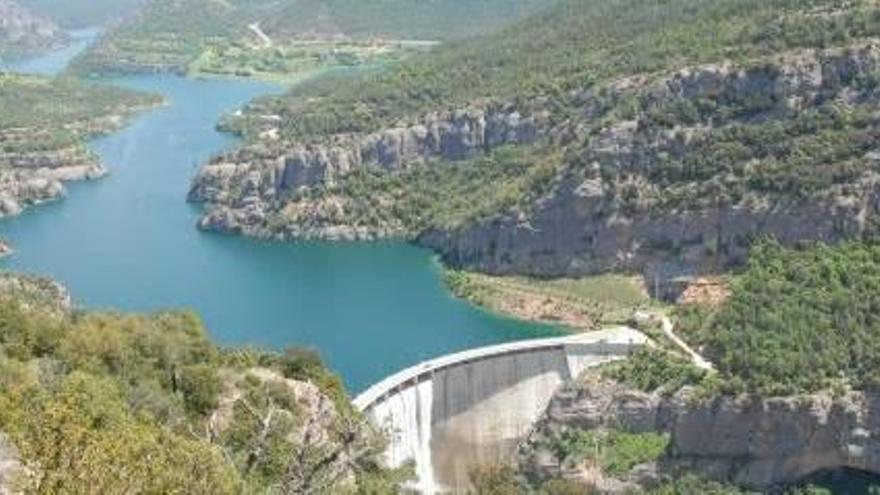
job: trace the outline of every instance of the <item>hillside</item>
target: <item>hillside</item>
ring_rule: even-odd
[[[0,217],[19,214],[25,207],[60,198],[64,195],[63,181],[94,179],[102,176],[108,172],[85,147],[86,139],[118,129],[137,111],[159,104],[162,100],[158,96],[140,93],[104,85],[93,85],[69,79],[51,79],[42,77],[0,73],[0,119]]]
[[[135,13],[143,0],[17,0],[20,4],[33,12],[50,19],[65,28],[74,29],[89,28],[104,25],[121,20]]]
[[[874,1],[674,0],[660,4],[643,0],[619,0],[611,2],[571,1],[499,33],[456,43],[361,78],[327,79],[301,86],[284,96],[261,99],[222,126],[250,137],[250,145],[216,158],[194,178],[190,199],[212,205],[200,225],[207,229],[289,239],[345,239],[406,238],[436,249],[450,265],[494,273],[553,276],[586,274],[610,269],[638,270],[660,278],[714,270],[743,262],[751,237],[771,233],[785,242],[863,237],[875,231],[877,71],[880,15]]]
[[[77,61],[73,69],[80,73],[167,71],[181,73],[192,71],[242,75],[306,72],[302,65],[344,67],[357,63],[370,64],[385,61],[374,53],[378,48],[398,52],[421,47],[424,41],[448,40],[474,34],[499,26],[536,11],[554,0],[482,0],[478,2],[467,0],[424,1],[418,0],[327,1],[311,0],[230,0],[150,0],[138,14],[110,31],[103,40]],[[313,41],[349,43],[314,52]],[[346,52],[346,56],[337,61],[337,51]]]
[[[21,56],[38,52],[66,43],[66,36],[60,28],[48,19],[37,15],[11,0],[0,0],[0,57],[7,55]]]
[[[68,301],[40,288],[57,285],[45,281],[5,274],[0,279],[4,291],[0,309],[0,343],[4,351],[0,363],[0,460],[0,490],[6,493],[178,493],[201,494],[280,493],[393,493],[398,473],[387,472],[376,466],[383,439],[353,411],[338,379],[326,370],[312,352],[294,349],[278,353],[239,349],[222,349],[211,343],[197,316],[190,313],[164,313],[149,315],[73,312]],[[12,284],[34,290],[8,290]]]

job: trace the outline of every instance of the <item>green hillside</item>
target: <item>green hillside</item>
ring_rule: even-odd
[[[570,1],[499,32],[456,42],[359,77],[326,77],[298,86],[285,95],[262,98],[249,105],[244,115],[223,121],[223,128],[251,137],[257,154],[284,154],[287,148],[309,143],[336,143],[420,119],[430,112],[470,107],[487,108],[512,107],[520,116],[541,118],[543,138],[516,147],[504,146],[452,166],[415,166],[395,174],[377,170],[357,172],[331,184],[319,183],[282,197],[260,232],[278,233],[297,225],[345,225],[392,232],[412,238],[431,230],[454,231],[501,214],[527,214],[535,201],[566,177],[598,178],[610,208],[632,216],[733,205],[814,198],[862,178],[876,163],[863,158],[878,136],[874,91],[878,80],[870,43],[880,32],[880,12],[874,2],[826,0],[673,0],[661,3],[643,0]],[[808,74],[809,63],[826,65],[830,71],[815,89],[783,89],[794,70]],[[669,93],[676,84],[694,86],[692,93]],[[269,130],[276,140],[255,139]],[[784,90],[803,103],[791,104]],[[704,73],[690,78],[686,70]]]
[[[299,493],[300,484],[323,493],[392,493],[396,474],[383,471],[375,463],[383,441],[352,409],[337,377],[328,372],[313,353],[292,348],[282,354],[242,349],[221,349],[211,342],[198,318],[189,312],[141,315],[60,311],[50,301],[12,296],[6,292],[0,305],[0,422],[5,487],[19,493],[180,493],[214,495],[248,493]],[[301,435],[307,426],[319,439]],[[24,285],[46,282],[25,280]]]
[[[499,32],[468,39],[433,51],[430,56],[409,60],[389,70],[358,79],[340,78],[320,81],[294,89],[287,97],[265,99],[266,111],[284,115],[286,134],[294,138],[335,132],[372,131],[400,117],[437,108],[467,104],[479,98],[504,99],[552,98],[549,108],[563,111],[573,103],[567,92],[589,88],[601,89],[603,82],[630,75],[660,73],[696,64],[718,61],[738,62],[800,48],[842,46],[880,33],[880,20],[871,1],[811,0],[676,0],[657,2],[642,0],[567,0],[556,7]],[[841,7],[841,15],[825,16],[821,11]],[[357,112],[343,111],[355,107]]]
[[[68,78],[54,79],[44,77],[0,73],[0,108],[5,109],[0,114],[0,146],[4,152],[47,151],[68,146],[82,147],[86,138],[118,128],[123,122],[137,110],[156,105],[161,102],[161,97],[112,86],[90,84]]]
[[[265,43],[250,26],[258,26],[272,41],[272,47],[282,51],[300,48],[296,40],[338,40],[363,41],[381,39],[411,41],[448,40],[476,34],[505,24],[534,12],[554,0],[482,0],[478,1],[462,0],[423,1],[419,0],[322,1],[316,0],[153,0],[148,2],[140,14],[110,31],[107,37],[74,65],[80,73],[154,70],[186,72],[197,58],[209,49],[223,53],[232,45],[248,51],[248,57],[258,60],[258,64],[271,65],[279,52],[257,50]],[[296,58],[296,54],[286,54],[285,58]]]

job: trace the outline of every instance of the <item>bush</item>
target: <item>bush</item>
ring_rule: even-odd
[[[687,385],[699,385],[706,376],[706,372],[693,365],[690,361],[664,350],[651,348],[643,348],[636,351],[626,360],[612,365],[603,370],[603,376],[621,383],[646,392],[653,392],[662,388],[665,393],[672,393]]]
[[[186,406],[192,413],[207,415],[218,407],[219,396],[221,389],[221,383],[216,368],[206,364],[197,364],[185,367],[181,370],[179,388],[183,395]]]
[[[471,469],[469,473],[470,480],[473,486],[473,495],[517,495],[521,492],[515,469],[509,466],[503,465],[486,465]]]

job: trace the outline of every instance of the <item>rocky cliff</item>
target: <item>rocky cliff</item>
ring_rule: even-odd
[[[157,104],[157,100],[150,103],[124,104],[114,108],[112,113],[65,123],[56,117],[52,123],[21,127],[0,128],[0,218],[17,215],[29,207],[60,199],[65,195],[64,183],[71,181],[94,180],[104,176],[109,172],[86,147],[83,141],[89,137],[106,134],[121,128],[134,113]],[[64,106],[65,102],[59,101],[58,105]]]
[[[0,53],[28,54],[56,47],[66,42],[67,38],[64,32],[51,21],[34,15],[16,3],[10,0],[0,0]]]
[[[354,171],[373,168],[391,172],[397,172],[438,160],[464,160],[506,144],[527,144],[536,141],[546,127],[546,115],[524,116],[510,106],[496,106],[484,104],[452,112],[429,113],[415,120],[401,122],[395,127],[365,135],[337,135],[326,141],[309,145],[274,141],[278,129],[270,124],[279,120],[267,116],[262,142],[218,157],[201,169],[193,180],[189,195],[191,201],[208,203],[213,207],[199,223],[205,229],[265,236],[274,234],[264,224],[269,214],[283,206],[294,195],[310,188],[335,184]],[[378,229],[359,229],[318,221],[313,229],[293,229],[285,238],[358,238],[385,237],[391,233]]]
[[[622,120],[599,131],[580,151],[579,165],[567,167],[558,177],[551,192],[538,199],[527,212],[501,214],[456,231],[433,230],[424,233],[418,241],[441,252],[448,263],[495,273],[528,273],[540,275],[581,274],[610,269],[636,269],[659,274],[711,271],[743,261],[749,241],[759,234],[773,234],[785,243],[813,240],[831,242],[864,234],[876,219],[879,156],[875,147],[876,124],[873,120],[854,132],[865,138],[839,155],[818,158],[813,169],[795,173],[819,175],[820,185],[799,190],[795,179],[783,179],[791,183],[769,184],[769,180],[783,180],[782,172],[770,169],[803,146],[807,153],[822,153],[809,148],[809,135],[796,135],[794,145],[774,157],[776,143],[757,145],[749,130],[773,136],[776,126],[783,127],[831,101],[849,111],[878,108],[874,86],[859,83],[876,72],[880,52],[874,44],[845,51],[804,51],[750,66],[706,66],[680,71],[658,82],[625,79],[614,86],[618,98],[625,98],[634,86],[642,109],[635,119]],[[697,116],[669,125],[657,125],[657,114],[676,106],[707,103],[714,105],[709,118]],[[838,161],[849,168],[838,176],[818,170],[833,168]],[[768,180],[761,175],[780,175]]]
[[[670,433],[671,441],[665,456],[654,465],[635,468],[625,481],[648,485],[664,474],[694,471],[709,478],[756,488],[765,488],[798,481],[816,472],[843,467],[880,473],[880,396],[872,393],[851,393],[836,397],[827,393],[793,397],[758,399],[724,397],[708,400],[697,399],[688,388],[670,397],[634,391],[608,381],[592,380],[577,387],[561,391],[554,397],[546,415],[528,442],[521,460],[522,468],[533,476],[545,479],[559,475],[557,465],[542,439],[563,428],[597,429],[612,428],[636,432],[660,431]]]
[[[80,146],[70,146],[59,149],[40,151],[17,151],[0,153],[0,217],[17,215],[30,206],[59,199],[66,193],[62,182],[97,179],[105,175],[108,171]],[[0,136],[0,142],[5,140]]]
[[[507,144],[565,152],[557,173],[534,201],[454,226],[430,226],[413,236],[419,243],[437,250],[449,264],[494,273],[525,273],[548,276],[576,275],[611,269],[634,269],[662,275],[711,271],[741,262],[751,238],[770,233],[789,243],[806,240],[834,241],[872,233],[876,210],[880,155],[875,145],[880,129],[875,114],[880,105],[875,82],[880,50],[873,41],[845,48],[800,50],[748,62],[702,65],[663,75],[635,76],[567,95],[566,119],[552,118],[543,99],[519,105],[486,103],[455,112],[432,113],[370,135],[336,135],[316,144],[298,144],[277,138],[281,117],[265,115],[263,137],[254,144],[218,158],[203,168],[194,179],[189,199],[211,205],[199,226],[210,230],[287,238],[367,239],[403,235],[410,230],[403,220],[374,224],[355,221],[346,194],[332,191],[354,170],[370,168],[399,173],[420,164],[434,166],[483,154]],[[393,198],[382,209],[394,211]],[[301,194],[323,188],[323,194]]]

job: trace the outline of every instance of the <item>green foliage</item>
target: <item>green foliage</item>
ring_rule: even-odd
[[[299,221],[297,205],[306,203],[341,202],[342,212],[333,207],[325,220],[398,232],[410,238],[430,228],[453,228],[467,225],[490,214],[523,205],[537,197],[549,187],[560,163],[556,156],[527,149],[501,148],[488,155],[457,163],[415,166],[400,173],[361,169],[345,176],[336,184],[307,191],[290,198],[290,206],[276,219],[277,229]]]
[[[113,380],[78,372],[74,372],[61,380],[57,387],[51,390],[16,387],[2,391],[9,402],[3,406],[16,405],[18,410],[14,421],[1,425],[9,433],[25,459],[36,463],[38,470],[24,481],[27,491],[37,493],[157,493],[230,494],[239,492],[238,476],[224,460],[220,451],[214,447],[165,430],[152,421],[132,414]]]
[[[683,330],[695,344],[703,347],[706,356],[714,363],[732,391],[745,391],[763,394],[786,394],[815,391],[842,382],[861,389],[876,389],[880,383],[880,329],[877,316],[880,305],[880,246],[852,242],[833,247],[819,245],[798,249],[787,249],[772,241],[761,241],[752,248],[747,270],[732,283],[732,296],[714,315],[692,314],[682,320]]]
[[[543,495],[589,495],[598,494],[599,492],[593,488],[577,481],[561,479],[558,479],[549,481],[541,485],[540,493]]]
[[[52,151],[73,147],[83,156],[87,155],[82,142],[88,137],[111,130],[119,124],[107,119],[128,117],[138,109],[156,105],[161,101],[161,97],[107,85],[88,84],[68,78],[53,79],[37,76],[16,75],[0,72],[0,133],[0,155],[7,153],[14,154],[32,151]]]
[[[283,116],[285,136],[303,140],[336,133],[373,131],[404,116],[422,113],[434,109],[464,106],[482,98],[517,101],[524,112],[532,101],[541,100],[541,107],[551,109],[558,121],[570,117],[569,110],[582,108],[577,96],[581,90],[621,76],[670,70],[700,63],[733,59],[738,61],[800,47],[837,46],[880,33],[880,20],[869,1],[850,2],[841,16],[809,16],[809,11],[840,6],[839,0],[674,0],[659,2],[640,0],[591,1],[563,0],[555,7],[506,29],[434,49],[429,56],[409,59],[386,70],[349,78],[331,78],[296,87],[286,96],[264,98],[258,111]],[[732,101],[726,102],[731,116],[755,111],[769,101]],[[830,24],[847,33],[843,38],[826,40],[821,36],[823,24]],[[698,110],[681,107],[676,112],[696,118]],[[251,123],[240,121],[239,130],[248,134]],[[801,30],[801,23],[814,25],[815,31]],[[771,35],[767,26],[776,26]]]
[[[15,0],[20,4],[34,12],[54,20],[66,28],[88,28],[104,24],[111,21],[132,15],[138,7],[142,0]]]
[[[653,495],[758,495],[756,493],[744,491],[735,486],[720,483],[712,481],[708,481],[691,474],[685,475],[665,480],[657,486],[652,488],[637,491],[638,494]]]
[[[198,318],[191,313],[164,313],[148,316],[105,313],[66,313],[53,310],[37,294],[34,299],[0,299],[0,426],[29,468],[20,481],[25,493],[177,493],[210,494],[264,493],[287,478],[295,451],[325,459],[333,454],[328,446],[297,440],[294,428],[306,421],[282,370],[317,384],[318,390],[342,404],[334,418],[343,426],[328,429],[330,438],[365,455],[353,459],[355,481],[392,492],[405,474],[384,470],[373,459],[382,440],[361,432],[360,419],[351,409],[340,383],[312,355],[289,353],[286,360],[273,353],[222,351],[210,342]],[[315,464],[303,473],[318,479],[323,465]],[[332,487],[335,482],[331,477],[324,486]]]
[[[547,440],[547,447],[553,454],[560,466],[576,464],[585,461],[593,462],[599,466],[603,472],[612,476],[620,476],[629,472],[638,465],[659,459],[666,452],[670,439],[667,434],[653,433],[632,433],[616,430],[595,432],[565,427]]]
[[[146,94],[110,85],[89,84],[68,78],[51,79],[39,76],[32,76],[4,73],[0,73],[0,108],[5,109],[0,115],[0,129],[29,127],[62,129],[109,116],[118,115],[124,116],[131,113],[130,108],[154,105],[161,101],[159,96]]]
[[[518,495],[520,492],[520,484],[517,478],[517,474],[515,469],[509,466],[503,465],[486,465],[484,466],[477,466],[469,471],[469,476],[473,488],[471,493],[474,495]]]
[[[608,366],[603,371],[603,376],[637,389],[647,392],[651,392],[661,389],[667,393],[675,392],[684,386],[700,384],[706,376],[706,372],[698,368],[686,359],[664,350],[649,348],[644,348],[636,351],[625,361]]]
[[[180,373],[179,389],[183,393],[184,401],[188,409],[197,414],[206,415],[217,408],[221,386],[216,367],[203,363],[183,367]]]

